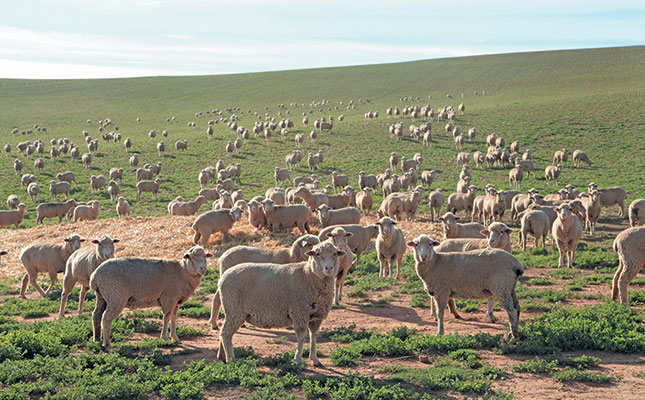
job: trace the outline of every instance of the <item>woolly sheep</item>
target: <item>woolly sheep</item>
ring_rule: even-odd
[[[82,159],[83,167],[85,168],[89,168],[91,164],[92,158],[91,154],[89,153],[85,153],[82,155]]]
[[[387,216],[396,220],[401,220],[402,215],[405,210],[403,199],[400,197],[388,195],[381,203],[380,207],[377,211],[377,216],[380,218]]]
[[[149,180],[145,180],[141,181],[136,184],[137,193],[136,199],[139,200],[141,193],[145,192],[149,192],[153,193],[155,201],[157,198],[157,194],[161,185],[161,179],[158,178],[153,181]]]
[[[13,195],[9,195],[7,199],[7,204],[10,210],[16,210],[18,207],[20,203],[19,197],[17,195],[11,194]]]
[[[30,283],[43,298],[51,293],[57,280],[57,274],[65,271],[65,263],[72,254],[81,247],[81,242],[86,241],[76,234],[74,234],[64,239],[64,243],[60,244],[35,244],[25,247],[21,252],[19,257],[22,264],[26,271],[26,273],[23,279],[20,293],[20,297],[24,299],[27,286]],[[44,292],[37,282],[37,277],[39,273],[48,273],[50,280],[50,286]]]
[[[621,304],[628,304],[628,295],[627,286],[638,274],[645,266],[645,227],[641,226],[637,227],[630,227],[618,234],[613,243],[613,249],[617,253],[619,260],[619,266],[614,276],[612,284],[612,300],[616,301],[620,297]]]
[[[344,228],[340,227],[334,227],[331,231],[326,233],[325,235],[332,244],[345,253],[345,255],[339,257],[339,267],[335,277],[334,304],[339,305],[342,299],[342,288],[346,277],[349,270],[353,264],[353,254],[349,248],[348,241],[354,235],[350,232],[346,232]]]
[[[229,363],[234,361],[232,338],[234,334],[245,321],[261,328],[285,327],[293,325],[298,341],[298,346],[294,360],[301,364],[304,339],[308,329],[310,334],[310,360],[317,366],[321,365],[316,352],[316,336],[320,326],[332,307],[332,292],[334,288],[334,280],[339,267],[339,258],[346,254],[329,242],[322,242],[306,253],[309,258],[306,262],[287,265],[246,263],[226,271],[220,279],[218,285],[225,317],[220,336],[220,346],[217,357]],[[271,296],[258,296],[259,293],[271,293]]]
[[[40,192],[40,188],[38,184],[36,182],[32,182],[31,184],[30,182],[27,188],[27,192],[29,195],[32,201],[36,201],[37,197]]]
[[[332,171],[331,174],[332,185],[334,189],[338,189],[343,190],[345,186],[349,185],[349,179],[347,175],[342,174],[338,174],[337,171]]]
[[[131,168],[136,168],[139,164],[139,156],[136,152],[135,154],[131,155],[129,159],[129,164]]]
[[[58,180],[58,181],[63,182],[73,183],[77,184],[74,173],[70,171],[69,171],[62,173],[58,173],[56,176]]]
[[[229,192],[225,191],[222,191],[218,200],[214,201],[212,205],[212,210],[230,209],[233,208],[233,204],[232,197]]]
[[[480,232],[486,228],[482,224],[474,222],[468,223],[459,223],[457,222],[459,218],[449,211],[437,219],[441,222],[443,233],[443,239],[462,238],[484,238],[485,236]]]
[[[77,205],[73,210],[73,218],[74,222],[85,220],[95,220],[98,218],[99,210],[99,201],[92,201],[87,205]]]
[[[41,158],[39,158],[34,161],[34,167],[36,171],[40,173],[44,168],[44,160]]]
[[[635,227],[641,225],[645,225],[645,199],[635,199],[630,205],[628,209],[628,214],[631,227]]]
[[[24,213],[26,209],[26,205],[20,202],[16,210],[11,210],[7,211],[3,210],[0,210],[0,226],[14,225],[17,230],[19,225],[22,221],[24,217]]]
[[[559,251],[559,263],[558,267],[563,267],[564,263],[565,251],[567,256],[567,266],[572,269],[577,244],[582,236],[582,225],[578,217],[571,212],[571,207],[567,204],[563,204],[555,208],[558,216],[552,227],[552,235]]]
[[[592,163],[587,154],[587,153],[581,150],[575,150],[573,153],[573,158],[574,166],[577,168],[580,162],[584,162],[585,163],[590,167],[592,166]]]
[[[169,203],[168,208],[169,213],[171,216],[182,215],[194,215],[198,212],[200,207],[209,201],[203,196],[197,196],[194,201],[186,202],[181,201],[177,202],[173,202]]]
[[[364,215],[369,215],[371,211],[373,203],[372,190],[371,188],[366,188],[356,194],[356,205],[358,209],[362,211]]]
[[[535,239],[535,247],[539,248],[539,239],[542,238],[543,248],[546,248],[546,239],[551,227],[550,220],[546,213],[540,210],[535,210],[529,209],[519,214],[521,226],[520,235],[520,242],[522,246],[522,250],[525,252],[529,233],[533,235]]]
[[[366,175],[364,171],[360,171],[359,174],[358,182],[359,184],[359,188],[362,190],[367,187],[369,187],[373,189],[377,188],[378,184],[378,181],[375,175]]]
[[[263,227],[267,226],[266,217],[263,209],[261,203],[253,199],[248,203],[249,211],[248,215],[249,217],[249,224],[258,230]]]
[[[63,317],[65,312],[65,308],[68,298],[77,282],[81,284],[82,288],[79,298],[78,313],[82,314],[85,296],[90,287],[90,276],[99,265],[105,261],[114,258],[114,244],[121,241],[118,239],[113,239],[106,235],[99,239],[95,239],[91,241],[95,246],[86,247],[75,252],[68,258],[64,270],[63,288],[61,295],[61,303],[58,316]]]
[[[443,205],[445,201],[445,197],[439,188],[428,194],[428,204],[430,209],[431,217],[431,221],[435,221],[435,215],[438,216],[440,215],[440,210]]]
[[[452,214],[460,210],[465,211],[467,218],[470,218],[473,208],[473,203],[476,196],[477,187],[470,185],[466,194],[462,193],[453,193],[448,197],[447,208]]]
[[[200,282],[207,269],[207,259],[213,256],[201,247],[194,246],[179,260],[131,258],[122,258],[106,261],[93,272],[90,278],[90,288],[95,291],[97,303],[93,315],[93,335],[96,342],[102,335],[104,348],[109,351],[111,347],[111,324],[124,307],[135,308],[142,308],[160,305],[164,315],[161,339],[168,340],[168,321],[171,325],[171,338],[176,341],[180,340],[176,332],[176,320],[179,307],[188,300]]]
[[[50,189],[49,189],[51,196],[52,200],[56,200],[59,194],[60,195],[65,195],[66,200],[69,197],[70,183],[65,181],[57,183],[54,179],[50,183]]]
[[[308,207],[303,205],[277,205],[270,199],[265,199],[262,203],[263,208],[267,223],[268,229],[272,232],[277,232],[284,229],[289,230],[297,226],[302,235],[310,232],[309,222],[312,213]]]
[[[116,210],[119,218],[127,216],[130,214],[130,206],[126,199],[124,197],[120,196],[117,200]]]
[[[406,248],[405,240],[402,231],[395,226],[397,222],[388,217],[384,217],[375,223],[379,228],[379,233],[377,237],[375,245],[380,265],[379,277],[392,277],[392,267],[395,262],[397,265],[397,271],[394,277],[398,281],[402,259],[405,254]]]
[[[285,181],[289,182],[291,180],[289,172],[289,171],[290,170],[282,168],[276,167],[274,169],[274,177],[276,185],[282,185]]]
[[[70,199],[63,203],[40,203],[36,209],[37,214],[36,223],[38,224],[42,224],[44,218],[58,218],[58,224],[62,223],[63,218],[69,213],[69,211],[75,208],[77,204],[74,199]]]
[[[557,150],[554,154],[552,165],[562,164],[566,164],[567,161],[569,156],[568,152],[566,148],[559,150]]]
[[[320,205],[317,210],[320,222],[323,228],[333,225],[346,224],[356,224],[360,222],[361,212],[357,208],[349,207],[336,210],[331,210],[327,204]]]
[[[619,187],[615,187],[605,188],[600,189],[594,184],[589,184],[589,191],[596,189],[600,194],[600,200],[601,206],[605,207],[609,207],[615,205],[619,205],[619,217],[625,217],[624,202],[627,196],[626,192],[623,188]]]
[[[206,246],[210,237],[213,233],[220,232],[222,233],[222,241],[229,239],[229,231],[235,222],[240,220],[242,213],[241,209],[235,207],[231,209],[224,209],[206,212],[197,217],[191,226],[195,233],[193,241],[196,245],[201,240],[201,245]]]
[[[20,174],[23,168],[23,163],[21,160],[17,159],[15,159],[14,162],[14,167],[16,175]]]
[[[601,209],[600,199],[600,195],[598,191],[594,190],[595,191],[590,192],[588,196],[581,199],[581,201],[585,210],[585,229],[588,228],[591,235],[594,235],[596,223],[600,215]]]
[[[497,299],[508,314],[511,333],[515,343],[518,339],[518,333],[517,328],[519,320],[520,306],[515,291],[517,280],[523,273],[523,267],[515,257],[505,251],[497,249],[490,249],[460,253],[437,253],[432,247],[440,244],[426,235],[421,235],[407,243],[413,250],[417,275],[423,281],[425,291],[433,297],[433,302],[438,321],[437,334],[442,336],[444,332],[443,319],[444,310],[449,301],[450,297],[465,298]]]
[[[561,164],[556,165],[558,166],[547,166],[545,169],[545,173],[546,183],[548,184],[552,181],[554,181],[556,185],[558,185],[558,181],[562,168]]]
[[[321,193],[313,193],[305,187],[299,187],[293,195],[296,198],[301,198],[313,213],[323,204],[328,204],[328,195]]]
[[[390,166],[392,170],[392,171],[396,171],[396,168],[399,163],[400,160],[397,154],[393,152],[392,152],[390,156]]]

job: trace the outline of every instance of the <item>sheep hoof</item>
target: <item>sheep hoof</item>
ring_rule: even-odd
[[[323,365],[318,358],[314,358],[316,359],[311,359],[313,366],[320,367],[324,366]]]
[[[491,314],[486,316],[488,317],[487,318],[490,323],[496,323],[497,321],[497,319]]]

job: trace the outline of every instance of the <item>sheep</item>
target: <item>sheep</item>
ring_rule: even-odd
[[[457,223],[458,218],[452,212],[448,212],[437,219],[442,223],[443,235],[443,239],[462,238],[476,238],[480,239],[486,237],[480,232],[485,229],[483,225],[475,222],[467,223]]]
[[[390,155],[390,161],[389,159],[391,169],[392,171],[396,171],[396,168],[400,160],[398,155],[394,152],[393,151]]]
[[[473,205],[474,200],[476,196],[477,187],[470,185],[466,194],[462,193],[452,193],[448,198],[447,208],[451,213],[455,213],[460,210],[465,211],[467,219],[472,215]]]
[[[372,190],[371,188],[366,188],[356,194],[356,205],[358,209],[362,211],[363,215],[369,215],[371,211],[373,203]]]
[[[497,191],[494,195],[488,196],[484,199],[482,208],[483,216],[485,223],[490,223],[494,221],[501,221],[505,210],[505,193],[502,191]]]
[[[401,188],[401,182],[399,179],[398,175],[394,174],[390,178],[385,180],[383,184],[382,189],[384,197],[389,195],[390,194],[398,192]]]
[[[71,186],[71,182],[72,183],[78,184],[75,178],[74,172],[68,171],[63,173],[58,173],[56,176],[59,182],[68,182]]]
[[[401,157],[401,170],[405,172],[406,172],[411,169],[416,168],[417,168],[419,164],[418,164],[417,160],[413,159],[409,160],[405,157]]]
[[[511,221],[517,222],[519,218],[519,214],[526,210],[530,204],[534,203],[540,205],[544,204],[543,197],[542,195],[539,195],[535,189],[531,189],[525,194],[519,194],[514,197],[511,204]]]
[[[11,194],[13,195],[9,195],[7,199],[7,204],[10,210],[15,210],[19,207],[18,206],[20,203],[19,197],[17,195]]]
[[[461,252],[489,248],[497,248],[511,253],[511,244],[510,235],[512,231],[508,226],[500,222],[493,222],[486,228],[480,232],[485,238],[456,238],[446,239],[434,250],[438,252]]]
[[[324,228],[332,225],[347,224],[356,224],[360,222],[361,212],[357,208],[349,207],[336,210],[331,210],[327,204],[323,204],[317,208],[317,210],[322,228]]]
[[[177,152],[180,150],[184,151],[184,153],[187,149],[187,140],[182,140],[184,141],[178,140],[175,144],[175,148]]]
[[[97,246],[86,247],[73,253],[67,260],[64,270],[63,288],[61,295],[61,303],[58,316],[63,317],[65,313],[65,308],[68,298],[77,282],[81,284],[82,288],[79,297],[78,313],[82,315],[85,296],[90,287],[90,278],[95,269],[105,261],[114,258],[114,244],[121,241],[118,239],[113,239],[104,234],[100,239],[95,239],[90,242]]]
[[[98,218],[99,210],[99,201],[92,201],[87,205],[77,205],[73,210],[73,221],[76,222],[80,220],[95,220]]]
[[[600,197],[599,191],[595,190],[590,192],[588,196],[582,198],[581,201],[583,206],[585,210],[585,229],[588,228],[591,235],[594,235],[596,223],[600,215],[601,210]]]
[[[645,199],[635,199],[630,205],[628,209],[628,214],[631,227],[635,227],[641,225],[645,225]]]
[[[345,255],[339,257],[339,267],[335,279],[334,304],[339,305],[342,299],[342,288],[349,269],[353,266],[353,255],[349,247],[349,240],[354,234],[346,231],[342,226],[337,226],[324,235],[329,239],[326,239],[340,250],[345,252]]]
[[[621,304],[628,304],[628,294],[627,287],[630,282],[638,275],[639,271],[645,267],[645,233],[645,227],[641,226],[627,228],[618,234],[613,243],[613,249],[617,253],[619,260],[619,266],[613,278],[612,287],[612,300],[615,301],[620,297]]]
[[[469,191],[470,183],[472,178],[468,176],[464,176],[458,183],[456,189],[457,193],[468,193]]]
[[[269,188],[265,193],[265,198],[271,199],[274,203],[278,205],[282,205],[286,204],[286,200],[285,195],[281,188],[277,187],[275,188]]]
[[[197,196],[194,201],[186,202],[171,202],[168,206],[168,211],[171,216],[175,215],[195,215],[201,206],[207,203],[209,201],[203,196]]]
[[[552,165],[554,166],[558,164],[566,164],[567,161],[569,156],[568,152],[566,148],[559,150],[557,150],[554,154]]]
[[[517,280],[523,274],[524,268],[515,257],[505,251],[497,249],[489,249],[460,253],[438,253],[432,247],[440,244],[426,235],[421,235],[407,243],[413,250],[417,275],[423,281],[425,291],[432,296],[438,322],[437,335],[444,335],[443,318],[444,310],[451,297],[497,299],[508,314],[510,328],[514,343],[518,341],[518,326],[520,307],[515,291]],[[493,318],[491,308],[489,317]]]
[[[435,221],[435,215],[438,216],[440,215],[440,210],[443,205],[445,201],[445,198],[440,188],[439,188],[428,194],[428,204],[430,209],[431,217],[431,221]]]
[[[34,161],[34,167],[36,171],[40,173],[44,168],[44,160],[41,158],[39,158]]]
[[[116,210],[119,218],[127,216],[129,216],[130,212],[130,206],[126,199],[124,197],[120,196],[117,200]]]
[[[27,192],[29,195],[32,201],[36,201],[38,195],[40,191],[40,187],[39,186],[36,182],[32,182],[31,184],[30,182],[27,188]]]
[[[25,292],[29,283],[33,286],[40,295],[44,298],[51,293],[56,282],[58,273],[64,272],[65,268],[65,263],[72,254],[81,247],[81,242],[86,241],[76,234],[74,234],[64,239],[64,243],[60,244],[35,244],[25,247],[21,252],[19,257],[22,264],[26,271],[26,273],[23,279],[20,294],[21,298],[26,299]],[[37,277],[39,273],[44,273],[48,273],[50,280],[50,284],[47,290],[44,292],[37,282]]]
[[[364,171],[360,171],[358,181],[360,190],[366,189],[364,188],[369,187],[373,189],[377,188],[378,184],[378,181],[375,175],[366,175]]]
[[[11,210],[7,211],[3,210],[0,210],[0,226],[14,225],[17,230],[19,225],[22,221],[24,217],[24,213],[26,209],[26,205],[20,202],[16,210]]]
[[[213,255],[206,252],[202,247],[194,246],[179,260],[124,258],[109,260],[100,265],[90,276],[90,288],[96,292],[97,304],[92,315],[94,340],[98,341],[102,337],[105,350],[111,350],[111,323],[126,306],[130,308],[142,308],[160,305],[164,315],[161,339],[168,340],[168,321],[171,325],[171,338],[176,341],[180,340],[176,332],[176,320],[179,307],[191,296],[207,269],[207,259]]]
[[[149,180],[145,180],[141,181],[136,184],[137,193],[136,200],[139,200],[141,193],[145,192],[149,192],[153,193],[155,201],[157,198],[157,194],[161,185],[161,178],[157,178],[153,181]]]
[[[298,347],[294,358],[296,362],[302,363],[302,351],[307,328],[310,334],[310,360],[317,366],[321,365],[316,352],[316,336],[320,326],[332,307],[332,293],[334,289],[334,282],[339,266],[339,257],[345,256],[345,252],[338,250],[331,242],[324,241],[305,254],[310,258],[306,262],[282,265],[278,264],[268,264],[246,263],[230,269],[223,274],[218,283],[218,289],[225,315],[225,319],[221,329],[218,357],[229,363],[234,361],[232,338],[234,334],[245,321],[261,328],[283,327],[293,325],[298,341]],[[258,296],[259,293],[271,293],[271,296]]]
[[[298,177],[294,178],[293,183],[295,187],[299,187],[302,184],[307,184],[312,183],[317,179],[316,175],[311,174],[313,175],[311,175],[307,177]]]
[[[82,163],[84,168],[90,168],[91,163],[92,159],[92,155],[89,153],[84,153],[81,158],[82,159]]]
[[[201,245],[206,246],[210,237],[213,233],[220,232],[222,233],[222,241],[229,239],[229,231],[235,222],[240,221],[242,214],[242,210],[236,206],[231,209],[223,209],[207,212],[200,215],[196,218],[191,227],[195,232],[193,241],[196,245],[201,240]]]
[[[328,195],[321,193],[313,193],[305,187],[301,187],[296,190],[297,191],[293,194],[295,198],[301,198],[313,213],[314,212],[323,204],[328,204]]]
[[[62,223],[63,218],[67,215],[69,211],[75,208],[77,204],[74,199],[70,199],[63,203],[42,203],[37,206],[36,210],[37,214],[36,223],[38,224],[42,224],[44,218],[54,218],[58,217],[58,224]]]
[[[97,175],[99,176],[92,175],[90,179],[90,185],[93,192],[105,188],[106,183],[105,178],[103,175]]]
[[[57,183],[55,180],[51,180],[50,185],[50,189],[49,189],[51,196],[51,200],[56,200],[59,194],[60,195],[65,195],[66,200],[69,197],[70,183],[65,181]]]
[[[562,165],[558,164],[557,166],[547,166],[545,169],[545,173],[546,183],[548,184],[552,181],[554,181],[557,186],[558,184],[558,180],[562,169]]]
[[[590,167],[592,166],[592,163],[587,154],[587,153],[581,150],[575,150],[573,153],[573,158],[574,166],[577,168],[580,162],[584,162],[585,163]]]
[[[309,221],[311,217],[312,213],[308,207],[304,205],[277,205],[270,199],[265,199],[262,203],[264,213],[268,229],[272,232],[277,232],[285,229],[290,230],[297,226],[302,235],[310,232]]]
[[[551,229],[559,214],[555,210],[556,207],[552,206],[544,206],[533,203],[528,206],[526,210],[539,210],[544,212],[548,216]],[[569,204],[574,214],[579,215],[579,220],[584,214],[584,208],[580,202],[578,204],[571,202]],[[579,206],[580,209],[578,213],[577,206]]]
[[[136,152],[135,154],[131,155],[129,159],[129,164],[131,168],[136,168],[139,164],[139,156]]]
[[[275,250],[241,245],[230,248],[221,255],[218,261],[220,278],[228,270],[234,266],[244,263],[258,263],[289,264],[307,261],[308,257],[305,254],[321,241],[315,235],[306,234],[295,240],[290,247]],[[217,324],[217,319],[219,315],[221,303],[219,291],[216,291],[212,301],[210,322],[213,329],[218,329]]]
[[[16,175],[20,174],[23,168],[23,163],[21,160],[17,159],[15,159],[14,162],[14,168]]]
[[[520,149],[520,144],[518,140],[516,140],[511,143],[510,148],[511,153],[519,153]]]
[[[597,189],[600,194],[600,202],[601,206],[605,207],[609,207],[614,205],[618,205],[620,210],[618,217],[625,217],[624,202],[627,196],[626,192],[623,188],[619,187],[614,187],[599,189],[595,184],[591,185],[591,183],[589,190]]]
[[[552,236],[558,248],[559,254],[559,263],[558,267],[563,267],[564,263],[565,251],[567,256],[567,263],[569,268],[572,268],[577,244],[582,236],[582,225],[577,216],[572,213],[571,208],[568,204],[562,204],[554,209],[558,213],[558,217],[555,221],[552,227]]]
[[[331,174],[332,185],[335,189],[339,189],[342,191],[349,183],[349,179],[347,175],[342,174],[338,174],[337,171],[332,171]]]
[[[421,180],[424,184],[428,186],[428,188],[431,186],[434,180],[436,174],[435,170],[425,170],[421,172]]]
[[[419,187],[411,192],[399,193],[391,194],[387,197],[397,197],[401,199],[403,203],[403,211],[405,211],[407,219],[410,221],[415,220],[415,215],[419,205],[422,200],[422,189]]]
[[[265,217],[264,211],[260,202],[253,199],[248,203],[249,211],[248,215],[249,219],[249,224],[257,230],[263,227],[267,226],[266,215]]]
[[[286,181],[290,181],[290,176],[289,171],[290,170],[277,167],[275,167],[274,170],[274,177],[276,185],[282,186],[281,185]]]
[[[397,222],[386,216],[375,223],[379,229],[379,233],[376,240],[375,246],[380,265],[379,277],[392,277],[393,264],[397,263],[397,270],[394,279],[398,280],[399,276],[402,259],[406,250],[404,237],[402,231],[395,226]]]
[[[511,187],[513,187],[517,189],[520,188],[522,180],[523,180],[523,171],[521,168],[515,167],[509,171],[509,182],[511,183]]]
[[[551,223],[547,214],[541,210],[529,209],[524,211],[518,215],[521,221],[520,242],[522,246],[522,250],[525,251],[529,233],[533,235],[535,239],[535,248],[539,247],[539,239],[542,238],[543,248],[546,248],[546,239],[551,227]]]
[[[233,208],[233,202],[232,197],[229,192],[225,191],[222,191],[218,200],[214,201],[212,205],[212,210],[230,209]]]

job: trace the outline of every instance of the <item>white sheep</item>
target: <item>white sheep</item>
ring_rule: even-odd
[[[594,190],[589,193],[589,195],[581,199],[582,204],[585,210],[585,229],[588,228],[591,235],[594,235],[596,222],[599,218],[601,210],[600,195],[597,190]]]
[[[564,267],[565,252],[567,256],[567,266],[572,269],[577,244],[582,236],[582,225],[577,216],[573,214],[570,206],[566,203],[554,208],[558,215],[558,217],[553,224],[552,229],[552,235],[559,251],[559,263],[558,267]]]
[[[20,200],[18,196],[13,194],[12,194],[8,196],[7,200],[7,204],[10,210],[16,210],[18,207],[20,203]]]
[[[98,219],[99,209],[99,201],[92,201],[87,205],[77,205],[73,210],[73,221],[76,222],[84,220],[94,220]]]
[[[339,305],[342,299],[342,288],[348,272],[353,264],[353,255],[349,247],[348,241],[354,234],[346,231],[343,227],[338,226],[334,228],[325,235],[332,244],[340,250],[345,252],[345,255],[339,257],[339,267],[335,279],[334,302],[335,304]]]
[[[0,210],[0,226],[14,225],[16,230],[21,222],[22,222],[26,208],[26,205],[20,202],[16,210],[11,210],[7,211],[3,210]]]
[[[27,188],[27,192],[30,197],[32,201],[36,201],[37,197],[40,192],[40,186],[35,182],[31,182],[33,183],[29,183]]]
[[[375,223],[379,228],[379,233],[377,237],[375,245],[380,265],[379,277],[392,277],[392,267],[395,262],[397,265],[397,270],[394,278],[398,280],[400,271],[401,263],[406,250],[405,241],[402,231],[395,226],[397,222],[388,217],[384,217]]]
[[[283,230],[290,230],[294,227],[298,228],[302,235],[310,232],[309,221],[312,214],[310,210],[307,206],[297,204],[295,205],[277,205],[270,199],[265,199],[262,203],[268,229],[272,232],[277,232]]]
[[[635,199],[630,205],[628,209],[628,214],[631,228],[640,225],[645,225],[645,199]]]
[[[79,298],[78,313],[82,314],[85,296],[90,287],[90,276],[99,265],[105,261],[114,258],[114,244],[121,241],[118,239],[113,239],[106,235],[99,239],[95,239],[90,242],[97,246],[86,247],[75,252],[67,259],[64,271],[63,288],[61,296],[61,303],[58,316],[63,317],[65,312],[65,308],[68,298],[77,282],[81,284],[82,288]]]
[[[281,186],[286,180],[287,182],[291,180],[289,171],[290,170],[282,168],[276,167],[274,169],[274,177],[276,185]]]
[[[203,196],[199,196],[193,201],[188,202],[180,201],[173,201],[169,203],[168,208],[169,213],[171,216],[184,215],[195,215],[201,206],[207,203],[209,201]]]
[[[447,208],[451,213],[455,213],[460,210],[465,211],[467,219],[468,217],[469,219],[472,214],[474,200],[476,196],[476,192],[477,188],[473,185],[468,186],[468,193],[453,193],[448,197]]]
[[[618,234],[613,243],[613,249],[617,253],[619,260],[619,266],[614,276],[612,284],[612,300],[616,301],[620,295],[621,304],[628,304],[628,295],[627,286],[638,274],[645,266],[645,227],[642,226],[638,227],[630,227]]]
[[[120,196],[117,200],[116,210],[119,218],[127,216],[129,216],[130,212],[130,206],[126,199],[124,197]]]
[[[408,243],[413,250],[417,274],[424,284],[425,291],[432,297],[437,316],[438,323],[437,334],[442,336],[444,332],[443,317],[444,310],[451,297],[466,298],[497,299],[508,314],[510,328],[514,343],[518,341],[518,327],[520,307],[515,291],[516,283],[519,276],[523,274],[524,269],[517,259],[505,251],[497,249],[490,249],[461,253],[436,253],[432,247],[440,244],[426,235],[421,235]]]
[[[58,224],[62,223],[63,218],[68,214],[70,210],[74,209],[78,205],[74,199],[70,199],[63,203],[40,203],[36,209],[37,214],[36,223],[38,224],[42,224],[44,218],[58,218]]]
[[[439,188],[428,194],[428,204],[430,209],[431,217],[431,221],[435,221],[435,214],[437,217],[440,215],[440,211],[442,207],[445,202],[445,198],[440,188]]]
[[[24,299],[27,286],[30,283],[43,298],[51,293],[56,282],[58,273],[64,272],[65,268],[65,263],[72,254],[81,247],[81,242],[86,241],[76,234],[74,234],[64,239],[64,243],[60,244],[35,244],[25,247],[21,252],[19,257],[22,264],[26,271],[26,273],[23,279],[20,293],[20,297]],[[50,280],[50,284],[47,290],[44,292],[37,282],[37,277],[39,273],[48,273]]]
[[[283,265],[246,263],[230,269],[223,274],[218,283],[225,319],[221,330],[218,357],[229,363],[235,360],[231,338],[245,321],[261,328],[293,326],[298,342],[297,350],[294,358],[296,362],[301,363],[304,340],[308,329],[310,336],[310,360],[316,365],[321,365],[317,356],[316,341],[317,333],[332,307],[332,293],[334,289],[334,281],[339,265],[339,258],[345,254],[329,242],[322,242],[306,253],[309,258],[307,262]]]
[[[159,305],[164,315],[161,339],[168,340],[168,324],[171,323],[171,338],[176,341],[180,340],[176,332],[176,320],[179,307],[188,300],[200,282],[207,269],[207,259],[213,255],[206,252],[202,247],[194,246],[179,260],[131,258],[120,258],[106,261],[93,272],[90,278],[90,288],[96,292],[96,306],[92,316],[93,322],[93,335],[95,342],[103,337],[103,346],[108,352],[111,348],[111,323],[120,313],[124,307],[133,308],[145,308]]]
[[[554,181],[557,186],[558,184],[558,180],[562,169],[562,165],[558,164],[557,166],[547,166],[545,169],[545,173],[546,183],[548,184],[552,181]]]
[[[154,199],[157,200],[157,194],[161,185],[161,179],[157,177],[154,181],[150,180],[145,180],[141,181],[136,184],[137,193],[136,200],[139,200],[141,193],[145,192],[149,192],[153,193]]]
[[[551,227],[550,219],[546,213],[540,210],[535,210],[529,209],[519,214],[518,217],[521,221],[520,240],[522,246],[522,250],[525,252],[529,233],[533,235],[535,239],[535,247],[539,248],[539,239],[542,238],[543,248],[546,248],[546,239]]]
[[[357,208],[349,207],[336,210],[332,210],[327,204],[320,205],[317,210],[320,222],[323,228],[333,225],[346,224],[356,224],[360,222],[361,212]]]
[[[574,166],[577,168],[580,162],[584,162],[585,163],[590,167],[592,166],[592,163],[587,154],[587,153],[581,150],[575,150],[573,153],[573,158]]]
[[[588,185],[588,191],[597,190],[600,194],[600,200],[601,206],[605,207],[609,207],[615,205],[619,205],[619,217],[625,217],[624,202],[627,196],[626,192],[623,188],[619,187],[615,187],[605,188],[599,189],[593,182]]]
[[[229,231],[233,224],[241,219],[242,212],[240,208],[235,207],[231,209],[221,209],[204,213],[197,217],[191,226],[195,233],[193,241],[196,245],[201,240],[201,245],[206,246],[210,237],[213,233],[220,232],[222,233],[222,241],[228,239],[229,235]]]
[[[366,188],[355,194],[355,201],[357,208],[362,211],[363,215],[369,215],[371,211],[373,204],[372,188]]]
[[[474,222],[466,223],[458,223],[457,221],[459,218],[449,211],[442,216],[438,218],[441,223],[443,231],[443,239],[462,238],[485,238],[485,236],[480,232],[486,228],[482,224]]]

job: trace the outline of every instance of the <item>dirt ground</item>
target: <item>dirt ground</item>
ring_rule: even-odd
[[[10,253],[1,260],[0,279],[14,279],[24,274],[18,258],[21,248],[27,244],[42,242],[56,242],[73,233],[89,239],[97,238],[106,233],[122,240],[117,246],[117,257],[134,256],[177,258],[192,245],[193,230],[189,227],[195,217],[137,217],[119,220],[109,219],[71,224],[38,226],[30,229],[8,229],[0,231],[0,248]],[[548,377],[511,372],[512,365],[533,357],[512,355],[499,356],[489,351],[480,351],[481,356],[493,365],[506,368],[509,376],[494,383],[493,388],[513,393],[520,399],[645,399],[645,355],[598,352],[578,352],[564,355],[588,354],[601,358],[600,372],[619,377],[618,381],[608,384],[559,383]],[[388,330],[404,325],[416,329],[421,333],[432,334],[436,333],[436,322],[431,318],[429,309],[409,307],[411,295],[404,294],[394,298],[390,297],[397,285],[393,289],[375,292],[366,303],[345,296],[343,307],[333,309],[321,328],[326,329],[355,324],[358,328]],[[292,350],[295,346],[295,336],[292,329],[258,329],[247,324],[233,338],[235,347],[251,346],[259,356],[271,356]],[[307,365],[306,374],[344,375],[352,370],[381,379],[388,376],[377,371],[380,367],[396,363],[415,368],[422,368],[426,366],[415,358],[391,359],[365,357],[353,368],[334,367],[327,355],[339,344],[320,340],[319,355],[325,367],[317,368]],[[252,242],[257,246],[272,247],[288,245],[294,236],[289,234],[269,235],[256,232],[244,221],[235,225],[232,231],[233,240],[220,247],[220,235],[213,236],[208,247],[217,257],[230,246]],[[462,313],[464,320],[458,320],[446,313],[445,333],[474,334],[478,332],[502,334],[507,332],[507,317],[502,311],[494,312],[499,322],[491,324],[484,317],[484,306],[474,313]],[[177,368],[185,361],[200,359],[215,361],[218,344],[218,333],[212,330],[210,335],[183,340],[178,349],[192,349],[193,353],[173,357],[172,367]],[[401,222],[400,226],[408,239],[424,232],[437,239],[440,235],[439,225],[422,219],[418,222]],[[238,399],[246,396],[251,392],[243,388],[229,388],[207,392],[207,398]],[[195,328],[210,329],[207,319],[180,318],[180,323]],[[595,285],[582,289],[584,294],[608,294],[610,289],[605,285]],[[548,277],[549,269],[534,269],[525,271],[525,278]],[[596,301],[580,299],[567,299],[568,304],[583,307]],[[606,226],[610,232],[626,228],[626,224]],[[465,394],[441,392],[449,398],[465,398]],[[558,290],[562,288],[562,281],[548,287]],[[129,340],[136,341],[147,335],[136,334]],[[376,218],[367,217],[361,222],[372,223]],[[530,318],[532,313],[523,312],[522,319]],[[383,298],[388,298],[388,302],[378,302]],[[31,290],[28,297],[36,298]],[[210,296],[204,304],[210,305]]]

